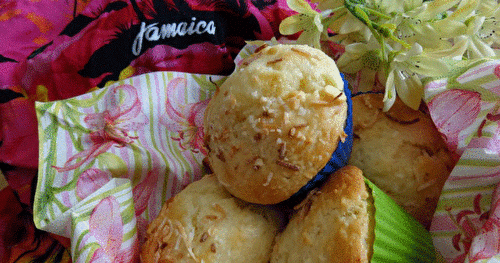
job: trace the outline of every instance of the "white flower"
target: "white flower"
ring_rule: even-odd
[[[356,83],[352,83],[353,87],[356,91],[369,91],[373,89],[378,72],[383,72],[385,60],[383,59],[380,45],[373,36],[368,43],[354,43],[350,44],[345,47],[345,52],[341,55],[337,61],[337,65],[340,71],[349,74],[357,74]]]
[[[373,36],[368,43],[354,43],[350,44],[345,47],[345,51],[336,62],[338,67],[340,71],[348,73],[356,73],[360,70],[364,68],[368,68],[374,70],[378,70],[383,60],[380,50],[380,45]]]
[[[394,34],[395,36],[411,45],[414,43],[419,43],[422,47],[436,49],[449,48],[452,44],[444,38],[438,27],[434,24],[433,20],[424,20],[419,17],[425,12],[428,5],[424,4],[399,15],[393,18],[390,23],[397,25]],[[450,29],[449,24],[446,29]]]
[[[298,42],[319,47],[319,41],[327,39],[345,47],[345,52],[337,61],[339,70],[350,75],[355,74],[356,78],[352,86],[360,90],[367,90],[380,87],[381,83],[385,83],[384,110],[389,110],[398,95],[406,105],[414,109],[419,107],[423,91],[423,82],[438,77],[446,77],[449,73],[448,66],[453,67],[458,63],[467,65],[485,57],[500,57],[500,0],[310,0],[318,3],[316,12],[305,0],[287,0],[291,8],[300,14],[286,19],[280,29],[282,33],[292,34],[303,31]],[[336,34],[327,37],[329,28]]]
[[[413,109],[418,109],[420,104],[423,92],[423,86],[420,79],[422,75],[425,76],[434,77],[446,74],[448,72],[448,68],[446,64],[440,60],[425,55],[421,46],[416,42],[409,51],[394,51],[390,53],[395,54],[389,66],[389,72],[387,77],[385,94],[384,99],[384,110],[386,111],[391,108],[395,101],[397,94],[406,105]]]
[[[472,16],[466,23],[466,29],[465,33],[454,38],[453,39],[453,46],[447,49],[437,50],[431,52],[432,56],[437,57],[461,57],[463,56],[467,59],[472,59],[497,56],[495,52],[489,44],[483,40],[490,37],[490,35],[485,36],[484,33],[485,30],[483,26],[486,19],[484,16]],[[494,35],[491,35],[491,39],[494,40]],[[492,34],[496,34],[493,28]]]
[[[298,13],[298,14],[285,18],[281,23],[279,27],[280,33],[284,35],[291,35],[302,31],[302,32],[297,40],[298,43],[312,45],[313,47],[320,48],[320,43],[321,35],[326,33],[326,29],[323,25],[323,20],[330,15],[331,11],[328,10],[320,13],[312,9],[309,3],[303,0],[287,0],[287,3],[290,8]]]
[[[481,2],[481,4],[478,9],[478,15],[484,16],[485,19],[481,27],[478,31],[477,34],[480,39],[490,46],[494,44],[500,44],[500,3],[494,0],[486,0]]]

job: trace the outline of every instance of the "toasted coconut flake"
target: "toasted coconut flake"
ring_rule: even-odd
[[[267,64],[268,66],[273,65],[280,62],[284,60],[283,58],[279,58],[271,61],[268,61]]]
[[[310,53],[306,52],[294,47],[293,48],[292,46],[291,51],[298,53],[298,54],[307,58],[311,58],[313,56]]]
[[[289,137],[294,138],[296,138],[300,135],[299,134],[298,130],[302,128],[307,127],[308,125],[306,122],[305,124],[301,124],[293,126],[289,131],[288,134]]]
[[[321,107],[332,106],[336,104],[337,104],[337,100],[343,95],[342,91],[341,93],[334,97],[332,96],[326,96],[321,100],[316,101],[312,102],[311,103],[312,106],[317,106]]]
[[[265,48],[269,46],[266,44],[262,44],[264,45],[259,46],[255,51],[254,53],[258,53],[264,49]]]
[[[259,170],[264,164],[263,160],[260,158],[256,158],[254,162],[254,165],[251,167],[255,170]]]
[[[201,243],[205,242],[208,238],[209,236],[208,232],[204,232],[200,238],[199,242]]]
[[[285,144],[284,142],[279,144],[278,153],[278,159],[282,160],[285,159],[286,149],[286,142]]]
[[[343,130],[342,133],[340,135],[340,139],[343,144],[345,141],[345,140],[348,136]]]
[[[276,164],[291,170],[295,171],[299,171],[300,169],[301,168],[293,164],[286,162],[285,162],[281,160],[277,160],[276,163]]]
[[[294,207],[292,208],[297,211],[299,211],[299,218],[304,219],[307,215],[309,212],[312,204],[319,194],[322,192],[316,189],[313,189],[313,190],[309,192],[305,199],[300,203]]]
[[[184,228],[180,222],[176,221],[174,221],[174,224],[176,228],[179,232],[181,239],[184,243],[188,252],[189,255],[197,262],[199,262],[199,260],[194,254],[191,242],[188,237]]]
[[[417,188],[417,192],[419,192],[425,190],[425,189],[434,185],[435,185],[436,181],[436,179],[432,179],[434,180],[431,180],[427,182],[426,183],[421,185]]]
[[[226,211],[218,204],[213,204],[213,206],[214,210],[215,210],[221,213],[222,214],[222,218],[220,219],[225,219],[227,215]]]
[[[210,251],[214,253],[216,253],[216,248],[215,243],[212,243],[210,247]]]
[[[267,110],[264,110],[262,114],[262,117],[267,118],[273,117],[271,112]]]
[[[218,216],[214,215],[206,215],[205,218],[209,220],[217,220],[218,218]]]
[[[264,182],[263,186],[268,186],[271,181],[272,177],[273,177],[273,173],[271,172],[270,172],[267,177],[267,179],[265,183]]]

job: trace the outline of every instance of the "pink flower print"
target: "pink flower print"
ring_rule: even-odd
[[[434,97],[428,104],[430,114],[437,128],[445,137],[449,148],[454,151],[460,154],[464,149],[458,149],[459,139],[459,133],[471,125],[476,119],[481,109],[481,96],[478,92],[462,90],[448,90]]]
[[[205,110],[208,104],[209,100],[206,100],[195,103],[187,104],[183,104],[186,92],[187,80],[179,77],[174,79],[169,83],[167,88],[166,113],[160,120],[160,122],[167,127],[167,130],[178,133],[180,137],[172,137],[173,140],[179,141],[179,146],[184,150],[190,150],[196,153],[200,152],[205,155],[207,154],[204,144],[203,120]]]
[[[135,214],[140,215],[146,210],[150,197],[155,191],[157,182],[160,175],[158,168],[148,171],[146,178],[144,179],[138,184],[133,188],[133,197],[135,209]]]
[[[497,218],[493,219],[488,219],[485,223],[481,229],[479,233],[474,239],[470,247],[469,262],[474,262],[478,260],[491,258],[492,257],[500,252],[500,243],[499,245],[500,237],[500,220]]]
[[[54,167],[60,172],[72,170],[80,166],[87,161],[93,159],[102,153],[106,152],[113,146],[123,147],[131,143],[139,137],[130,136],[127,132],[137,130],[148,123],[148,118],[141,112],[141,104],[136,90],[133,86],[127,85],[122,85],[111,89],[105,98],[106,102],[106,108],[103,112],[90,114],[85,117],[84,121],[92,131],[89,136],[83,139],[83,144],[88,146],[86,149],[74,155],[68,159],[63,167]]]
[[[487,150],[490,154],[496,154],[500,155],[500,126],[498,126],[500,123],[500,114],[496,114],[488,113],[485,118],[481,123],[479,127],[477,132],[478,138],[473,138],[470,143],[468,147],[477,148],[483,148]],[[488,121],[494,122],[498,122],[497,126],[496,130],[491,137],[483,137],[483,131]]]
[[[134,262],[137,252],[137,244],[135,241],[131,248],[120,250],[123,239],[123,222],[120,213],[120,206],[115,197],[110,196],[99,202],[99,204],[94,209],[91,214],[89,222],[90,233],[97,241],[100,246],[94,253],[90,261],[91,263],[106,262]]]
[[[500,64],[496,66],[494,70],[494,74],[499,78],[500,78]]]
[[[84,199],[110,181],[111,177],[110,173],[96,168],[92,168],[83,172],[78,178],[76,186],[76,193],[79,198]]]
[[[473,242],[476,242],[476,237],[481,235],[483,230],[481,229],[485,226],[489,216],[489,211],[482,212],[480,204],[482,196],[481,194],[477,194],[474,199],[473,204],[473,210],[461,210],[455,217],[451,213],[451,208],[447,209],[450,217],[459,231],[461,231],[452,238],[452,243],[454,248],[462,253],[451,261],[453,263],[462,263],[469,256],[469,260],[472,256],[468,254],[477,250],[477,246],[475,248]],[[485,235],[480,238],[485,238],[490,239]]]
[[[486,221],[481,228],[477,236],[473,239],[470,250],[469,261],[473,262],[477,260],[491,258],[491,257],[500,253],[500,191],[500,185],[497,185],[497,187],[493,193],[491,203],[490,211],[488,214],[489,216]]]

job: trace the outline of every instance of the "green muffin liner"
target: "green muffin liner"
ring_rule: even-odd
[[[415,219],[402,209],[398,204],[375,185],[365,178],[366,185],[371,189],[374,202],[375,212],[375,238],[373,246],[373,253],[371,263],[404,262],[435,262],[436,258],[436,253],[430,233]]]

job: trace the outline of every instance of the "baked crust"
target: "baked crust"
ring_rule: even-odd
[[[347,107],[346,98],[343,92],[343,82],[334,61],[320,50],[301,45],[276,45],[262,48],[256,53],[244,60],[232,75],[223,83],[209,103],[205,115],[205,141],[209,150],[208,157],[211,169],[217,174],[219,180],[233,195],[249,202],[263,204],[273,204],[286,200],[315,176],[325,165],[341,140],[346,136],[343,130],[347,116]]]
[[[352,152],[349,163],[358,167],[363,171],[364,175],[390,196],[410,214],[426,227],[430,225],[443,185],[454,167],[455,161],[441,136],[435,127],[429,115],[421,111],[412,110],[398,99],[392,108],[387,112],[383,112],[383,94],[368,93],[353,97],[353,111],[354,139]]]
[[[373,218],[374,210],[370,190],[366,186],[361,170],[353,166],[346,166],[334,173],[317,192],[310,194],[293,216],[284,231],[277,238],[271,258],[271,263],[314,262],[369,262],[372,252],[374,222]]]
[[[215,175],[206,175],[200,180],[192,183],[178,194],[167,201],[162,208],[158,217],[153,220],[148,227],[146,238],[141,250],[141,262],[147,263],[160,262],[174,262],[178,263],[189,262],[243,262],[254,263],[259,262],[268,263],[274,238],[283,223],[283,217],[280,212],[269,207],[251,204],[237,199],[229,194],[218,182]]]

